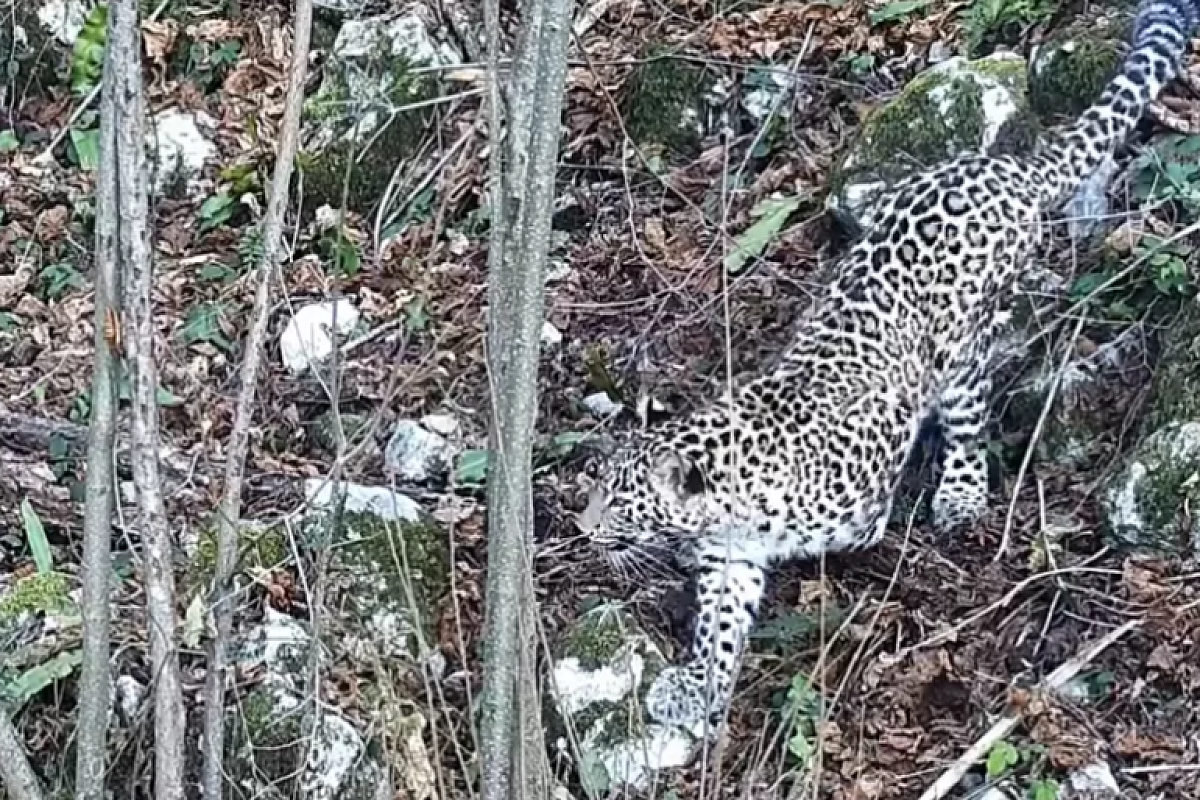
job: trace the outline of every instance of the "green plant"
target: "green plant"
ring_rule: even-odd
[[[233,350],[233,346],[223,331],[222,324],[224,313],[224,305],[218,302],[203,302],[192,308],[188,314],[182,332],[182,337],[187,344],[204,343],[213,345],[227,351]]]
[[[817,723],[821,720],[823,708],[822,699],[811,683],[809,676],[797,672],[793,677],[787,693],[782,712],[785,723],[791,726],[791,734],[787,743],[789,753],[805,767],[816,751],[813,740],[815,736]]]
[[[1057,0],[975,0],[967,10],[963,19],[969,52],[975,53],[989,39],[1002,39],[1013,33],[1019,34],[1034,24],[1047,21],[1058,10]]]
[[[932,0],[896,0],[875,11],[870,12],[869,19],[871,25],[878,25],[893,21],[906,19],[913,13],[931,4]]]
[[[0,153],[6,153],[20,148],[20,141],[13,130],[9,129],[0,130]]]
[[[84,278],[74,266],[66,262],[56,262],[43,267],[40,273],[40,286],[43,297],[47,300],[56,300],[60,298],[70,290],[82,288],[86,285]]]
[[[1142,202],[1169,203],[1179,206],[1182,211],[1192,217],[1200,215],[1200,135],[1170,135],[1163,138],[1136,159],[1132,168],[1134,176],[1132,186],[1135,199]]]
[[[237,198],[223,190],[209,197],[203,202],[199,211],[200,232],[206,232],[229,222],[237,209],[238,203]]]
[[[79,97],[85,96],[99,83],[102,74],[106,42],[108,5],[103,3],[92,7],[74,44],[70,64],[70,84],[72,92]]]
[[[187,65],[186,70],[200,87],[206,90],[213,88],[223,80],[228,71],[237,61],[240,56],[242,48],[241,42],[236,40],[228,40],[216,45],[207,42],[193,41],[188,49]]]
[[[989,752],[985,765],[987,778],[994,781],[1007,773],[1020,762],[1020,754],[1015,746],[1006,740],[1001,740],[995,744]]]
[[[1030,800],[1057,800],[1059,793],[1059,783],[1053,779],[1047,778],[1033,780],[1029,786],[1027,794]]]
[[[1150,272],[1150,278],[1157,290],[1162,294],[1169,296],[1186,295],[1190,288],[1190,273],[1187,262],[1188,257],[1192,252],[1192,248],[1181,242],[1167,244],[1157,237],[1147,236],[1135,248],[1134,252],[1137,257],[1145,259]]]
[[[361,269],[361,256],[358,246],[347,234],[344,226],[338,225],[326,230],[319,241],[319,246],[336,273],[346,277],[354,277]]]
[[[22,500],[20,507],[21,516],[27,539],[38,573],[47,575],[53,572],[53,560],[49,544],[41,520],[27,498]]]

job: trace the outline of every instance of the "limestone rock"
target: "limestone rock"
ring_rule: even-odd
[[[1032,142],[1037,126],[1028,107],[1025,60],[1011,53],[999,53],[973,61],[958,56],[939,63],[910,82],[897,97],[870,115],[834,176],[829,205],[833,211],[862,225],[870,225],[869,202],[881,191],[917,167],[926,167],[967,152],[1003,152]]]
[[[1185,556],[1200,557],[1200,520],[1192,512],[1200,503],[1200,422],[1173,422],[1156,430],[1139,443],[1127,457],[1123,467],[1106,486],[1102,499],[1107,534],[1115,543],[1124,547],[1164,552],[1182,552]]]
[[[589,794],[604,796],[623,787],[646,789],[656,771],[688,764],[696,752],[699,743],[689,731],[647,722],[640,704],[655,675],[666,664],[658,648],[617,603],[603,602],[585,613],[568,632],[553,665],[552,689],[559,720],[569,719],[580,738],[581,762],[577,765],[581,779],[590,789]],[[557,746],[566,753],[570,753],[564,733]]]
[[[300,308],[289,321],[280,339],[280,351],[283,364],[293,374],[301,374],[311,366],[318,365],[331,355],[336,345],[335,337],[348,335],[359,322],[359,312],[349,300],[344,298],[333,302],[314,303]]]

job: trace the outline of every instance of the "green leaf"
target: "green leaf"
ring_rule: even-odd
[[[164,387],[159,386],[156,393],[156,401],[159,406],[164,407],[172,407],[182,405],[185,401]]]
[[[933,0],[897,0],[897,2],[892,2],[880,9],[870,13],[869,18],[871,25],[877,25],[900,19],[930,4]]]
[[[590,798],[600,798],[608,796],[611,785],[611,779],[603,762],[592,751],[585,751],[582,755],[579,766],[579,778],[585,793]]]
[[[729,274],[735,274],[741,270],[747,262],[759,256],[770,242],[777,236],[789,216],[794,212],[801,202],[797,196],[781,199],[770,198],[760,203],[751,213],[760,218],[735,240],[735,250],[725,257],[725,268]]]
[[[94,171],[98,168],[99,158],[99,133],[97,129],[81,130],[73,127],[70,131],[70,139],[80,168],[85,171]]]
[[[26,671],[4,686],[2,694],[7,698],[12,706],[10,712],[22,706],[41,691],[55,682],[71,675],[82,662],[82,655],[80,649],[64,652],[45,662]]]
[[[0,153],[6,153],[20,148],[20,142],[13,130],[0,130]]]
[[[233,196],[223,192],[209,197],[203,202],[199,211],[200,221],[200,231],[204,232],[223,225],[231,219],[237,202]]]
[[[461,485],[479,485],[484,483],[486,479],[488,462],[488,451],[480,449],[464,450],[457,458],[454,474],[455,482]]]
[[[108,9],[107,4],[101,3],[91,9],[74,43],[70,66],[70,83],[72,92],[81,97],[89,93],[100,80],[102,76],[106,42]]]
[[[568,431],[557,434],[552,438],[544,454],[546,458],[562,458],[570,454],[574,449],[578,445],[587,438],[587,434],[580,432],[572,432]]]
[[[40,574],[50,574],[53,570],[53,558],[43,525],[35,510],[27,498],[22,500],[20,510],[25,532],[36,567]]]
[[[989,779],[994,780],[1000,777],[1019,762],[1019,753],[1013,745],[1006,741],[1000,741],[990,751],[986,761],[986,772]]]
[[[1029,791],[1029,796],[1031,800],[1057,800],[1059,793],[1059,786],[1058,782],[1052,779],[1042,779],[1033,782],[1030,786]]]

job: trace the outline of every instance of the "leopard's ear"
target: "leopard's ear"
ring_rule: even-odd
[[[678,502],[682,502],[705,492],[706,488],[703,472],[697,464],[682,453],[675,450],[664,450],[655,456],[650,472],[650,485],[658,492]]]

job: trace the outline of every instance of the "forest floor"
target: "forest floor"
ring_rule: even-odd
[[[1007,463],[989,517],[960,539],[940,540],[919,513],[869,553],[783,568],[772,580],[753,654],[741,675],[719,770],[709,761],[664,777],[656,797],[800,797],[780,710],[789,688],[809,678],[825,709],[812,714],[823,798],[915,798],[1011,706],[1025,714],[999,766],[1016,793],[1040,798],[1076,767],[1106,761],[1131,799],[1200,797],[1200,571],[1180,559],[1132,555],[1109,548],[1097,525],[1096,488],[1112,461],[1083,473],[1035,461],[1019,487]],[[723,390],[729,360],[734,376],[769,364],[823,267],[837,252],[837,235],[821,210],[831,171],[867,110],[890,96],[926,64],[930,48],[952,46],[963,38],[962,3],[721,5],[677,0],[642,4],[617,0],[572,45],[552,274],[546,315],[564,339],[543,349],[539,428],[547,437],[636,422],[593,419],[579,401],[612,385],[630,405],[644,392],[677,413]],[[321,266],[328,251],[306,202],[284,288],[291,304],[337,295],[352,297],[374,334],[344,353],[338,409],[391,421],[452,412],[472,447],[485,447],[488,391],[484,364],[486,235],[473,215],[486,181],[486,134],[478,95],[423,109],[427,166],[449,153],[392,243],[378,251],[366,213],[347,216],[359,263],[340,275]],[[32,161],[79,103],[63,90],[0,112],[0,129],[17,129],[22,145],[0,153],[0,264],[35,259],[36,278],[17,298],[0,298],[0,420],[41,419],[56,427],[55,441],[79,435],[87,421],[92,335],[90,175],[65,157],[46,167]],[[168,500],[175,530],[201,529],[216,505],[253,290],[237,256],[256,217],[242,204],[214,225],[202,199],[162,200],[155,208],[156,295],[162,385],[176,399],[162,408],[163,435],[178,483]],[[290,38],[285,3],[246,0],[239,21],[179,14],[150,29],[147,78],[151,111],[173,106],[213,116],[225,188],[236,164],[268,177]],[[741,127],[727,145],[711,136],[688,161],[657,162],[626,143],[620,98],[637,64],[651,46],[685,53],[736,84],[757,60],[787,66],[804,50],[799,83],[770,149],[734,180],[757,131]],[[549,639],[596,597],[619,597],[675,658],[683,652],[687,623],[678,580],[625,582],[574,537],[569,514],[581,508],[575,462],[539,472],[537,583]],[[277,342],[288,312],[275,312],[250,461],[245,517],[267,520],[302,503],[298,479],[327,473],[332,459],[311,432],[330,402],[324,386],[281,368]],[[31,569],[17,508],[28,497],[71,572],[78,555],[82,505],[71,487],[83,475],[76,451],[49,454],[14,439],[1,444],[0,574]],[[477,684],[486,543],[481,497],[461,491],[469,511],[454,529],[456,597],[441,607],[444,653]],[[752,209],[774,191],[802,198],[795,220],[746,271],[724,284],[721,263],[729,238],[753,222]],[[28,747],[51,762],[70,739],[70,684],[36,700],[18,719]],[[1086,665],[1070,699],[1031,691],[1039,680],[1130,619],[1142,622]],[[139,612],[129,611],[117,623],[125,659],[145,664]],[[381,483],[383,450],[376,446],[346,467],[350,480]],[[167,57],[151,46],[163,33],[190,41],[193,58]],[[203,659],[184,653],[190,703],[196,698]],[[124,586],[121,608],[139,608],[137,589]],[[994,562],[1006,524],[1013,545]],[[245,122],[250,107],[264,112],[255,131]],[[223,61],[215,56],[225,42],[238,42]],[[453,489],[424,486],[423,496]]]

